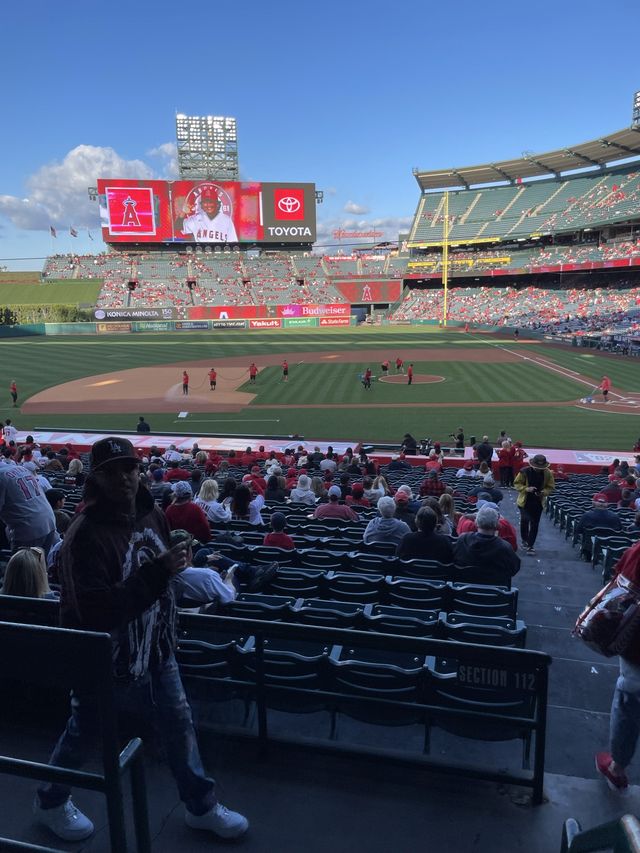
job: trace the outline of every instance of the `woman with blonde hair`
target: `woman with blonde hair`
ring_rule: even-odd
[[[453,536],[457,528],[457,524],[461,516],[461,513],[455,510],[455,506],[453,496],[445,491],[438,500],[440,506],[444,517],[449,519],[451,526]]]
[[[85,479],[85,475],[83,472],[83,463],[79,458],[75,458],[70,461],[64,480],[65,480],[65,484],[70,484],[80,486],[84,484]]]
[[[201,466],[205,466],[208,459],[206,451],[198,450],[195,456],[194,460],[196,465],[200,467]]]
[[[327,490],[323,481],[321,477],[315,476],[311,480],[311,489],[317,500],[321,502],[326,502],[328,499]]]
[[[26,547],[17,551],[10,559],[6,567],[1,594],[34,598],[57,598],[56,594],[50,590],[44,550],[38,547]]]
[[[211,478],[203,480],[198,496],[193,502],[202,508],[209,521],[216,523],[225,523],[231,520],[231,512],[229,506],[232,498],[228,498],[221,503],[218,501],[219,495],[219,489],[217,481]]]

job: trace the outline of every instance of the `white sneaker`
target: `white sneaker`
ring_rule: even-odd
[[[194,815],[187,810],[185,812],[185,823],[192,828],[210,831],[222,838],[236,838],[244,834],[249,826],[248,820],[239,813],[229,810],[218,802],[214,807],[203,815],[199,816]]]
[[[49,809],[42,808],[36,796],[33,807],[33,813],[40,823],[45,825],[59,838],[66,841],[78,841],[86,839],[94,833],[94,826],[91,820],[76,807],[70,798],[60,806]]]

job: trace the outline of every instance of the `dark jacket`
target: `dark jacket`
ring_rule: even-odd
[[[619,515],[608,509],[592,509],[585,512],[578,522],[575,528],[575,533],[578,534],[596,528],[608,528],[618,531],[622,529],[622,523]]]
[[[520,567],[520,559],[509,544],[497,536],[477,532],[463,534],[459,536],[453,547],[455,565],[461,567],[472,567],[478,571],[477,582],[502,583],[510,586],[510,578],[518,572]],[[483,581],[483,575],[493,580]]]
[[[415,558],[433,560],[448,564],[453,562],[453,549],[451,541],[448,537],[438,533],[428,533],[417,531],[406,535],[399,544],[396,552],[397,556],[403,559],[411,559]]]
[[[490,464],[493,454],[493,448],[491,444],[487,442],[481,442],[475,446],[476,457],[480,463],[484,461]]]
[[[141,486],[137,496],[135,517],[115,512],[110,502],[99,499],[89,505],[75,518],[66,534],[59,556],[61,587],[61,623],[63,627],[110,632],[112,637],[114,674],[121,677],[137,678],[167,660],[175,646],[176,609],[168,571],[157,559],[169,546],[169,530],[164,514],[156,507],[148,490]]]

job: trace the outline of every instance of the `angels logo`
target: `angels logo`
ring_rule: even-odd
[[[101,208],[101,217],[103,225],[107,228],[109,235],[119,235],[130,237],[156,234],[156,223],[155,199],[152,187],[128,186],[105,186],[105,206]]]
[[[140,228],[140,223],[136,211],[137,202],[129,195],[123,202],[124,208],[122,222],[122,226]]]

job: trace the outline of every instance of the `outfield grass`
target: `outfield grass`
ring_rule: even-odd
[[[31,281],[17,281],[0,278],[0,304],[9,306],[18,305],[47,305],[62,304],[66,305],[95,304],[102,285],[102,281],[93,281],[79,280],[49,281],[45,284]],[[18,275],[14,273],[5,275]]]
[[[241,434],[298,434],[325,440],[399,441],[405,431],[446,441],[448,434],[461,424],[467,435],[488,433],[492,439],[503,429],[532,446],[623,450],[632,446],[640,432],[640,420],[632,416],[557,405],[584,396],[585,386],[528,362],[488,363],[478,362],[479,350],[496,345],[536,354],[594,378],[594,386],[605,371],[624,390],[638,390],[637,361],[534,345],[526,345],[458,333],[411,328],[386,327],[348,330],[283,330],[277,333],[223,331],[207,334],[150,335],[0,340],[6,399],[0,415],[13,417],[19,427],[29,429],[49,427],[133,429],[137,418],[131,415],[43,415],[23,417],[8,405],[8,383],[16,378],[21,402],[36,392],[72,379],[134,367],[205,360],[225,372],[216,362],[222,357],[243,356],[260,364],[260,355],[277,353],[287,357],[291,366],[290,381],[283,384],[279,367],[267,367],[260,371],[257,384],[240,388],[256,394],[254,402],[240,413],[195,414],[178,422],[175,415],[143,411],[155,431],[195,434],[202,432],[231,432]],[[408,385],[375,382],[370,393],[363,389],[357,377],[367,363],[338,362],[299,365],[295,354],[310,351],[333,353],[381,348],[391,359],[411,348],[462,347],[469,350],[469,362],[424,360],[414,365],[415,372],[445,376],[446,382]],[[194,389],[205,380],[191,374]],[[357,408],[331,408],[347,404],[365,404]],[[470,404],[454,406],[429,406],[433,403]],[[300,408],[320,403],[320,408]],[[371,364],[375,375],[380,366]],[[490,406],[500,402],[514,405]]]

